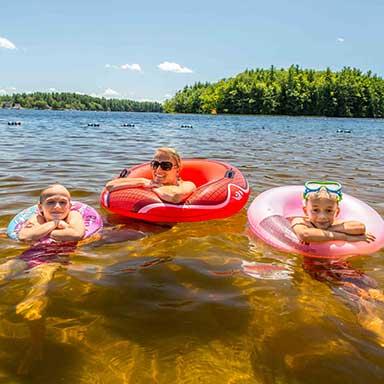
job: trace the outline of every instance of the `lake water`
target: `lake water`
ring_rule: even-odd
[[[104,239],[84,245],[69,256],[70,262],[52,276],[46,296],[47,305],[40,320],[31,321],[16,313],[17,304],[40,290],[33,272],[17,274],[0,286],[0,383],[312,383],[382,383],[384,379],[384,305],[381,295],[384,285],[384,250],[368,256],[354,258],[333,268],[314,267],[301,256],[279,252],[250,236],[245,209],[230,218],[208,222],[182,223],[168,227],[126,220],[122,224],[117,218],[102,211],[105,222]],[[307,179],[333,179],[341,182],[345,192],[366,202],[383,216],[384,156],[384,120],[246,116],[216,116],[56,111],[0,110],[0,237],[1,263],[22,253],[27,247],[7,238],[5,232],[10,219],[20,210],[36,203],[41,190],[51,183],[59,182],[67,186],[73,198],[99,209],[99,196],[104,184],[123,169],[151,159],[153,151],[158,146],[174,146],[183,156],[222,160],[237,166],[247,178],[253,190],[246,208],[259,193],[275,186],[303,184]],[[242,261],[257,263],[254,275],[243,273]],[[21,125],[8,125],[8,121],[21,121]]]

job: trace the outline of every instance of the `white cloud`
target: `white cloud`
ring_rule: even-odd
[[[16,92],[16,88],[14,87],[6,87],[2,89],[0,89],[0,94],[4,95],[9,94],[7,95],[12,94]]]
[[[132,64],[125,64],[119,65],[109,64],[105,64],[105,68],[109,69],[128,70],[134,71],[137,72],[141,72],[142,70],[140,65],[136,63]]]
[[[132,71],[141,72],[142,70],[139,64],[124,64],[119,67],[124,70],[128,69]]]
[[[7,39],[3,37],[0,37],[0,48],[11,49],[16,49],[16,47],[12,42]]]
[[[166,71],[178,73],[191,73],[194,72],[190,69],[186,67],[180,66],[182,65],[175,63],[166,61],[158,65],[158,68],[163,71]]]
[[[49,90],[47,91],[52,92],[56,92],[57,91],[56,88],[49,88]]]
[[[335,40],[338,42],[343,43],[345,41],[344,38],[340,37],[339,37]]]
[[[106,97],[112,97],[117,96],[120,94],[114,90],[110,88],[106,88],[108,89],[105,89],[101,96]]]

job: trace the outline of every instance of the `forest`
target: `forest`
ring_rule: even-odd
[[[174,97],[165,101],[163,105],[164,112],[174,113],[251,114],[276,115],[287,115],[343,117],[369,117],[380,118],[384,117],[384,80],[369,71],[365,74],[357,68],[346,67],[335,73],[328,68],[323,71],[317,71],[310,69],[302,69],[298,66],[292,66],[287,69],[277,69],[272,65],[269,69],[248,69],[234,77],[221,80],[215,83],[197,83],[178,91]]]
[[[22,93],[10,95],[0,96],[0,107],[16,108],[37,109],[68,110],[81,110],[104,111],[146,112],[162,112],[162,105],[157,102],[141,102],[132,100],[110,99],[94,97],[75,93],[50,93],[37,92],[33,93]]]

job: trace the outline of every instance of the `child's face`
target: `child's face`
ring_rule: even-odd
[[[304,207],[304,211],[307,216],[309,220],[316,228],[323,229],[328,229],[334,222],[336,217],[339,212],[338,202],[333,199],[321,197],[316,198],[309,198],[306,202],[306,206]]]
[[[55,190],[49,191],[49,195],[39,204],[39,208],[43,215],[46,221],[57,220],[64,220],[68,216],[71,207],[70,198],[67,194],[62,191],[58,189],[59,190]]]

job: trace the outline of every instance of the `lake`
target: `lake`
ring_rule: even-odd
[[[0,383],[229,383],[382,383],[384,376],[384,250],[368,256],[350,258],[347,262],[322,268],[296,254],[285,254],[268,246],[250,234],[247,222],[246,208],[259,193],[275,186],[303,184],[307,179],[329,179],[341,182],[345,192],[366,202],[383,216],[384,156],[384,119],[345,119],[304,117],[173,115],[144,113],[8,110],[0,110],[0,235],[1,263],[22,253],[28,246],[9,240],[5,232],[9,222],[17,212],[36,203],[41,190],[55,182],[65,184],[75,199],[95,207],[104,217],[103,239],[83,245],[70,254],[68,263],[53,275],[41,305],[46,307],[40,320],[29,320],[16,311],[20,302],[39,291],[39,281],[32,271],[18,273],[0,284]],[[206,158],[224,161],[239,167],[248,180],[252,190],[247,206],[234,216],[220,220],[164,226],[129,220],[123,220],[100,209],[99,196],[104,184],[125,168],[150,160],[154,149],[160,146],[176,147],[184,158]],[[256,263],[255,274],[247,274],[242,267],[243,261]],[[7,125],[13,121],[20,121],[22,125]]]

